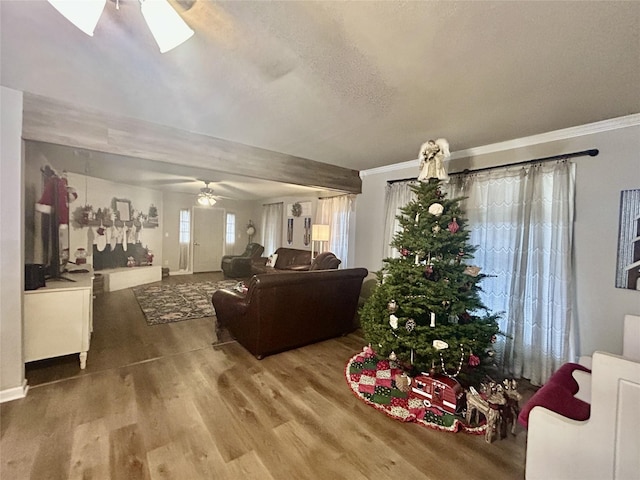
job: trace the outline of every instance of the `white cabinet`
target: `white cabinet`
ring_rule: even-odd
[[[48,280],[46,287],[35,290],[24,292],[24,340],[25,362],[71,354],[79,353],[81,370],[85,368],[90,342],[91,333],[93,329],[93,296],[92,285],[93,273],[66,274],[75,282],[70,282],[62,280]]]

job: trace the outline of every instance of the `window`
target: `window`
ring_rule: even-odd
[[[179,219],[179,270],[188,270],[189,266],[190,231],[190,209],[181,209]]]
[[[226,213],[226,245],[235,245],[235,239],[236,215],[233,213]]]
[[[179,242],[182,244],[188,244],[190,241],[190,211],[187,209],[180,210],[179,231]]]

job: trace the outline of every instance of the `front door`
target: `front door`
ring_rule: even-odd
[[[220,271],[224,245],[224,210],[215,208],[203,207],[194,207],[193,240],[193,273],[203,272]]]

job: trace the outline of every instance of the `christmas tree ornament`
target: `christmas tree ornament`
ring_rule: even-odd
[[[435,339],[432,344],[435,349],[439,350],[443,350],[449,348],[449,347],[448,343],[442,340],[438,339]]]
[[[392,300],[388,302],[387,306],[387,310],[391,313],[395,313],[397,310],[397,304],[395,300]]]
[[[457,369],[455,373],[449,373],[446,368],[441,349],[439,352],[441,368],[443,374],[450,377],[455,378],[460,374],[464,361],[464,347],[461,343],[460,346],[461,356]]]
[[[394,316],[396,315],[391,314],[389,318],[389,323],[392,328],[392,329],[396,330],[398,327],[398,317]]]
[[[434,312],[431,312],[430,315],[430,327],[433,328],[436,326],[436,316]]]
[[[470,276],[475,277],[476,277],[480,274],[481,267],[475,266],[467,266],[464,271],[463,273]]]
[[[453,234],[454,234],[459,230],[459,226],[455,217],[454,217],[452,221],[448,224],[448,230]]]
[[[477,367],[480,363],[480,358],[472,353],[469,355],[468,365],[472,367]]]
[[[390,361],[395,361],[397,360],[397,356],[393,350],[389,355],[389,357],[388,357]]]
[[[432,276],[434,271],[432,265],[426,265],[424,269],[424,277],[427,279],[431,279]]]
[[[437,223],[432,227],[432,231],[434,235],[438,233],[441,229],[441,227]]]
[[[410,333],[414,330],[416,326],[416,322],[413,318],[410,318],[406,321],[405,326],[406,330]]]
[[[489,357],[493,357],[495,354],[496,353],[495,350],[491,349],[489,349],[488,351],[487,349],[487,354]]]
[[[428,213],[437,217],[441,216],[444,210],[444,208],[442,204],[438,203],[434,203],[430,205],[428,209]]]
[[[409,250],[405,248],[402,248],[400,251],[400,252],[403,257],[407,257],[409,254]]]

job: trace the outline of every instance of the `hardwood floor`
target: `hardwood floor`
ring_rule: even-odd
[[[85,372],[78,369],[77,356],[30,364],[27,375],[31,387],[26,398],[0,405],[0,477],[4,479],[252,479],[488,479],[523,479],[526,432],[519,427],[516,435],[487,444],[482,436],[441,432],[393,420],[356,399],[343,379],[347,359],[362,348],[363,341],[358,333],[257,360],[234,341],[212,346],[215,337],[212,318],[148,327],[130,289],[103,294],[95,300],[94,333]],[[210,274],[166,278],[167,282],[217,280]]]

